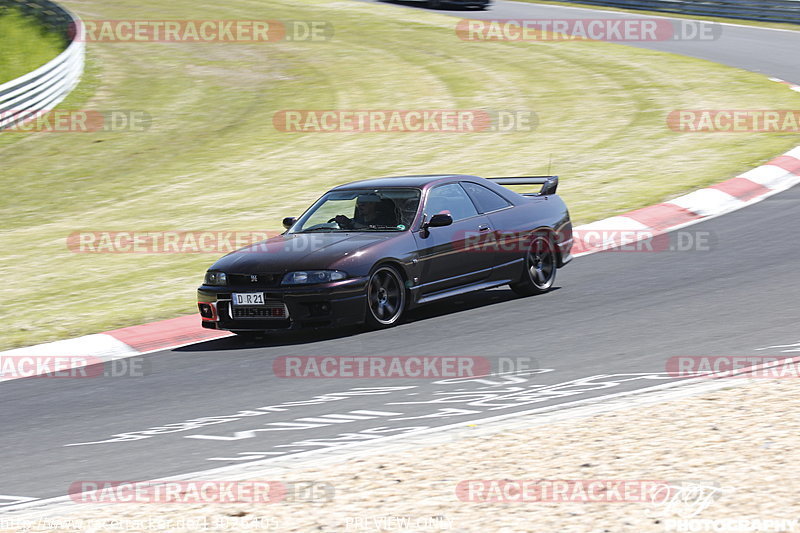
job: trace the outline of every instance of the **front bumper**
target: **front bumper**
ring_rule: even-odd
[[[444,0],[443,3],[448,4],[455,6],[472,7],[486,7],[490,4],[490,0]]]
[[[203,327],[209,329],[241,331],[261,331],[337,327],[362,323],[365,317],[366,305],[365,289],[367,278],[355,278],[337,282],[307,286],[292,286],[268,288],[200,286],[197,292]],[[232,294],[237,292],[248,293],[263,293],[267,306],[232,306]],[[279,312],[265,312],[266,307]]]

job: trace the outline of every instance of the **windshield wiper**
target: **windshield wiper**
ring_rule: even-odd
[[[316,228],[312,228],[304,230],[298,233],[307,233],[321,231],[329,232],[342,231],[341,229],[333,228],[320,227]]]

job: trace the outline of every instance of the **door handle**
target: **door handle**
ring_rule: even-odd
[[[481,232],[485,232],[490,230],[490,226],[488,225],[480,225],[477,229]]]

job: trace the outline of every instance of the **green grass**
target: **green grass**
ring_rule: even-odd
[[[352,180],[385,175],[456,172],[490,176],[545,172],[552,157],[552,171],[563,176],[560,189],[578,224],[663,200],[736,175],[800,143],[796,134],[677,134],[665,127],[666,113],[679,108],[796,108],[799,94],[764,77],[702,61],[607,43],[585,42],[464,42],[455,37],[455,18],[388,5],[326,0],[229,1],[208,5],[186,0],[169,2],[84,0],[65,4],[87,18],[330,20],[337,28],[334,41],[251,44],[90,44],[88,80],[67,103],[75,108],[145,110],[154,118],[147,132],[0,134],[0,245],[4,251],[0,265],[4,322],[0,347],[26,345],[194,312],[194,290],[217,255],[75,254],[66,249],[66,236],[77,230],[278,230],[282,216],[298,214],[327,188]],[[536,110],[541,122],[536,132],[458,134],[454,133],[290,134],[274,131],[271,116],[280,109],[487,109]]]
[[[60,35],[50,32],[34,18],[25,16],[16,10],[6,9],[0,9],[0,84],[12,80],[36,69],[57,56],[65,47],[65,39]]]
[[[642,10],[621,8],[610,6],[602,6],[590,4],[583,4],[579,2],[566,2],[554,0],[515,0],[522,2],[548,4],[569,7],[577,7],[585,9],[589,9],[624,12],[644,16],[657,16],[698,20],[721,23],[736,24],[768,28],[792,30],[793,31],[800,31],[800,25],[791,23],[784,23],[750,20],[734,18],[695,15],[674,13],[659,11]]]

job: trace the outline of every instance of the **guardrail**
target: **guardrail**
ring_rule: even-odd
[[[714,1],[706,0],[561,0],[573,3],[588,4],[623,8],[719,17],[800,24],[800,0],[718,0]]]
[[[78,36],[82,26],[80,19],[65,8],[49,0],[0,0],[0,10],[7,8],[14,8],[36,17],[44,24],[64,35],[69,43],[66,49],[54,59],[32,72],[0,85],[0,130],[24,121],[53,108],[67,96],[78,83],[83,72],[85,57],[85,43]]]

